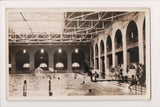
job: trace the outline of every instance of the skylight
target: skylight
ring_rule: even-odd
[[[63,32],[64,20],[64,13],[45,12],[36,12],[32,11],[34,12],[17,12],[9,13],[8,16],[8,27],[13,30],[16,34],[28,34],[33,33],[37,34],[37,33],[41,34],[45,33],[50,34],[61,34]]]

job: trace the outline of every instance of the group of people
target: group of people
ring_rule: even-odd
[[[114,76],[116,78],[114,79],[120,82],[130,82],[130,84],[129,88],[134,85],[137,84],[141,85],[145,85],[146,79],[146,73],[145,64],[143,65],[139,63],[135,64],[137,65],[129,64],[131,65],[127,66],[126,73],[124,73],[124,70],[122,66],[120,65],[119,65],[115,67],[110,69],[110,70]],[[96,82],[97,80],[98,77],[99,79],[99,74],[95,71],[93,74],[92,72],[89,68],[88,66],[84,66],[85,69],[83,70],[89,75],[92,82]],[[88,64],[83,64],[86,65]],[[94,81],[93,79],[94,77]]]
[[[134,75],[133,73],[131,76],[131,86],[136,84],[141,85],[145,85],[146,77],[146,72],[145,65],[139,64],[137,64],[137,68],[134,69],[136,70]],[[128,72],[130,72],[129,69]]]
[[[97,78],[99,78],[99,74],[95,71],[93,74],[92,71],[93,68],[89,68],[87,63],[85,62],[82,63],[83,67],[84,73],[88,73],[88,76],[90,76],[90,80],[93,82],[97,82]]]
[[[119,65],[113,68],[111,68],[111,71],[114,76],[115,76],[115,80],[123,81],[125,78],[123,74],[123,67],[122,69],[121,65]]]
[[[144,65],[137,63],[137,64],[135,67],[132,63],[129,67],[128,65],[127,68],[126,72],[127,72],[124,76],[124,70],[121,65],[119,65],[111,69],[112,74],[114,75],[115,79],[121,82],[126,82],[130,81],[130,83],[129,88],[134,85],[145,85],[146,77],[145,65]]]
[[[99,78],[99,74],[95,71],[93,74],[90,70],[88,73],[88,75],[89,75],[92,82],[97,82],[97,78]],[[94,79],[93,80],[93,78],[94,78]]]

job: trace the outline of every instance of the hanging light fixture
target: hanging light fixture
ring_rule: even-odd
[[[40,52],[43,53],[44,53],[44,49],[41,49]]]
[[[62,53],[62,49],[60,49],[62,48],[58,49],[58,53]]]
[[[23,49],[23,53],[25,54],[26,53],[26,49]]]
[[[76,47],[75,52],[76,53],[78,53],[78,49]]]

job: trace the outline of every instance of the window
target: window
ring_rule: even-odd
[[[47,66],[47,64],[45,63],[41,63],[40,66],[42,68],[46,68]]]
[[[76,62],[72,64],[72,67],[76,67],[74,68],[80,67],[79,63]]]
[[[29,68],[30,67],[29,63],[25,63],[23,66],[23,68]]]
[[[64,64],[60,62],[56,64],[56,68],[63,68],[64,66]]]

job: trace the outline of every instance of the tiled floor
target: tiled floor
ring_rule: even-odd
[[[16,74],[10,74],[9,77],[9,95],[12,96],[23,96],[23,83],[25,79],[27,82],[27,96],[48,96],[49,94],[49,81],[51,77],[51,90],[53,94],[53,96],[87,96],[94,95],[98,96],[113,95],[130,95],[141,94],[140,89],[141,91],[140,87],[136,88],[140,91],[136,92],[134,89],[134,87],[132,87],[132,91],[128,89],[129,84],[127,83],[123,83],[119,84],[119,82],[115,81],[111,81],[91,82],[89,77],[87,75],[85,76],[80,74],[76,74],[76,80],[75,78],[75,74],[73,73],[61,73],[63,74],[58,73],[54,74],[53,73],[51,74],[39,74],[35,76],[34,76],[27,74],[23,75],[21,74],[14,75]],[[145,94],[145,89],[143,86],[143,94]],[[87,90],[92,89],[92,91],[91,93]],[[82,82],[85,81],[85,83]],[[55,74],[55,79],[54,77]]]

